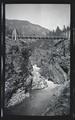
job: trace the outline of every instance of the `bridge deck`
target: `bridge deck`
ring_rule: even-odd
[[[17,38],[28,39],[67,39],[67,37],[19,37]]]
[[[67,37],[61,36],[56,36],[44,37],[37,37],[39,36],[36,37],[32,36],[34,37],[29,36],[25,37],[27,36],[17,36],[18,39],[69,39]],[[9,38],[11,38],[13,37],[8,35]]]

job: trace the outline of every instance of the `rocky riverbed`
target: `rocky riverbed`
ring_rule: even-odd
[[[26,95],[23,91],[23,90],[18,89],[18,90],[15,95],[14,93],[12,97],[10,100],[8,105],[8,109],[6,111],[7,114],[25,115],[51,115],[49,116],[54,115],[61,115],[65,113],[65,112],[69,114],[69,111],[66,112],[66,110],[67,110],[70,103],[69,102],[69,81],[64,82],[64,84],[53,84],[55,83],[51,81],[47,81],[49,80],[47,79],[42,80],[42,77],[39,72],[40,72],[40,68],[35,65],[33,67],[33,85],[32,89],[30,93],[26,93]],[[64,95],[68,98],[62,97],[66,99],[63,101],[61,96],[62,95],[64,90],[65,90],[66,87],[68,89],[67,93],[64,93]],[[62,101],[62,103],[58,102],[59,100]],[[67,100],[67,107],[66,105],[66,101],[64,101]],[[58,107],[56,110],[56,106],[58,105]],[[64,106],[65,104],[65,108],[61,106]],[[60,109],[62,109],[61,113],[60,110]],[[58,110],[58,114],[57,112]]]
[[[64,113],[69,114],[69,111],[67,111],[69,103],[69,101],[67,101],[67,104],[65,100],[69,100],[69,95],[66,95],[66,92],[65,94],[67,97],[63,102],[62,97],[59,96],[64,93],[61,92],[64,91],[66,85],[68,85],[69,88],[69,82],[66,83],[62,85],[54,84],[55,83],[48,81],[50,82],[47,82],[48,85],[49,86],[44,89],[36,90],[32,90],[29,97],[24,99],[23,102],[19,104],[12,107],[9,107],[7,111],[5,112],[8,114],[24,115],[35,115],[33,116],[39,115],[37,116],[42,115],[42,116],[46,115],[44,116],[48,115],[52,116],[53,115],[63,115]],[[58,100],[62,101],[61,104]],[[56,105],[58,104],[58,106]],[[69,91],[68,92],[69,94]],[[57,106],[57,109],[56,107]]]
[[[40,72],[40,68],[38,67],[37,67],[36,63],[33,67],[33,72],[32,70],[33,77],[32,90],[44,89],[44,88],[48,87],[48,84],[47,79],[46,81],[44,77],[40,75],[39,70]],[[23,87],[19,88],[16,92],[17,93],[14,93],[8,103],[7,107],[14,106],[12,105],[18,104],[24,100],[25,98],[30,96],[30,93],[29,92],[25,93],[25,89],[24,91]]]

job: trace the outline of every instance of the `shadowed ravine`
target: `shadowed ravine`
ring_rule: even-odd
[[[31,115],[46,116],[67,115],[70,113],[70,27],[64,25],[62,29],[57,25],[56,29],[54,30],[49,30],[36,23],[36,24],[30,22],[25,20],[24,21],[20,20],[14,20],[6,19],[6,21],[5,28],[6,26],[5,35],[5,44],[6,48],[5,55],[5,81],[4,87],[2,87],[1,86],[2,103],[2,107],[4,103],[4,105],[5,110],[4,113],[6,115],[12,114],[13,115]],[[3,95],[4,97],[4,102],[3,101]],[[4,91],[4,96],[3,94],[2,96],[3,92]],[[4,90],[3,89],[5,86]]]

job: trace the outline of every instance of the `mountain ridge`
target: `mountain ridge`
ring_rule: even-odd
[[[15,27],[17,29],[18,33],[25,35],[36,36],[47,36],[49,34],[50,30],[48,30],[48,29],[41,26],[37,24],[34,24],[29,21],[25,20],[26,21],[22,20],[8,19],[6,19],[6,25],[5,23],[6,27],[7,28],[11,29],[11,32]],[[7,29],[6,28],[6,30],[7,30]]]

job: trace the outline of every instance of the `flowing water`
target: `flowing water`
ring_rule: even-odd
[[[37,90],[32,90],[30,94],[30,97],[25,98],[25,100],[21,103],[10,108],[8,112],[8,113],[12,114],[21,115],[40,115],[47,109],[48,105],[49,101],[50,103],[51,96],[55,93],[56,89],[56,88],[58,85],[53,83],[53,82],[46,80],[46,81],[48,85],[49,86],[43,89]],[[36,68],[35,72],[40,70],[39,67],[38,69],[36,65],[34,68],[35,70]],[[38,72],[34,75],[39,75],[39,72]],[[34,78],[35,80],[35,77]]]

